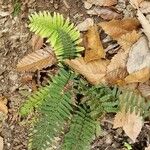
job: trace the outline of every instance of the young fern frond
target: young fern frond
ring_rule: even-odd
[[[67,19],[65,20],[63,16],[57,13],[54,13],[53,16],[48,12],[44,11],[44,12],[35,13],[30,16],[29,18],[30,22],[29,26],[31,31],[32,31],[44,38],[47,38],[51,45],[54,49],[54,53],[56,54],[58,60],[62,60],[68,58],[68,59],[73,58],[79,55],[79,52],[83,50],[84,48],[80,46],[78,46],[81,41],[79,31],[73,26],[75,25],[70,23],[69,19]]]
[[[79,110],[75,112],[75,114],[72,118],[72,119],[69,132],[65,135],[64,144],[63,144],[61,149],[64,150],[90,150],[90,145],[95,135],[96,128],[97,124],[97,122],[92,119],[89,113],[89,109],[85,107],[84,108],[80,107],[79,106]]]
[[[62,92],[63,90],[63,89],[69,80],[71,80],[73,75],[70,73],[69,73],[63,69],[57,74],[59,75],[54,76],[52,80],[52,82],[48,83],[50,84],[44,87],[42,87],[28,98],[23,105],[20,110],[20,114],[23,116],[26,116],[31,113],[34,109],[35,108],[37,108],[41,106],[43,102],[49,95],[50,94],[56,94],[51,92],[56,89],[59,91],[57,92]]]
[[[65,87],[68,83],[71,78],[72,78],[72,74],[67,72],[64,70],[63,70],[55,77],[54,78],[47,91],[47,95],[41,104],[41,105],[38,109],[40,115],[32,130],[32,133],[30,134],[29,149],[44,150],[50,146],[52,141],[54,137],[58,135],[62,129],[63,125],[64,125],[65,121],[71,117],[72,106],[72,100],[71,95],[72,95],[71,91],[66,91]]]
[[[150,103],[149,101],[145,101],[147,100],[139,94],[132,91],[129,91],[125,90],[127,91],[124,90],[122,94],[119,97],[119,109],[121,110],[125,108],[126,113],[127,112],[130,111],[132,113],[134,110],[136,114],[139,114],[145,118],[146,117],[150,115]]]

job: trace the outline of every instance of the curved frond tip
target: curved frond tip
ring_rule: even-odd
[[[45,12],[34,13],[29,16],[30,23],[29,26],[30,30],[36,34],[39,34],[41,37],[46,38],[47,38],[47,41],[50,42],[50,43],[53,48],[58,60],[69,59],[73,58],[77,56],[78,56],[80,51],[84,50],[84,48],[78,45],[81,41],[80,36],[80,34],[76,27],[75,27],[73,23],[70,23],[69,18],[68,19],[64,19],[64,18],[61,14],[57,13],[54,13],[52,16],[49,12],[43,11]]]

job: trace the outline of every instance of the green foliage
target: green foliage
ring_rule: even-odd
[[[92,141],[95,136],[95,133],[97,122],[92,119],[89,112],[90,110],[88,108],[84,107],[85,108],[80,107],[79,108],[75,113],[75,114],[72,118],[71,125],[70,123],[70,128],[69,132],[65,135],[64,144],[62,146],[62,150],[90,150],[90,145]]]
[[[78,85],[75,86],[79,88],[77,88],[83,96],[81,103],[85,103],[90,107],[91,111],[90,113],[91,117],[96,119],[100,117],[106,113],[117,112],[118,110],[119,98],[120,92],[117,87],[111,88],[107,86],[102,85],[94,86],[89,87],[87,82],[83,81],[85,80],[80,80],[78,84]]]
[[[71,92],[70,90],[66,90],[64,89],[67,84],[72,77],[72,74],[65,71],[66,70],[61,70],[61,72],[54,78],[52,83],[50,85],[48,90],[47,91],[47,95],[41,105],[38,109],[40,116],[35,124],[32,132],[30,136],[30,138],[29,149],[44,150],[51,145],[51,141],[56,135],[60,133],[65,122],[65,121],[71,117],[72,105]]]
[[[136,92],[124,90],[120,96],[119,97],[119,108],[121,111],[124,107],[127,113],[129,111],[132,113],[134,110],[137,114],[140,113],[140,115],[144,117],[144,118],[150,115],[150,101],[145,101],[147,100],[138,93],[134,93]]]
[[[44,11],[44,12],[35,13],[30,16],[29,18],[30,22],[29,26],[31,31],[35,32],[35,34],[38,34],[44,38],[47,38],[51,45],[54,49],[54,51],[58,59],[58,60],[62,60],[68,58],[68,59],[73,58],[79,55],[79,52],[83,50],[83,47],[78,46],[78,45],[81,41],[79,31],[73,26],[75,25],[70,23],[69,19],[64,20],[63,16],[57,13],[54,13],[53,16],[48,12]]]

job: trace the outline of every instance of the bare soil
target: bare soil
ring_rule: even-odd
[[[0,130],[0,134],[4,139],[4,150],[27,150],[27,144],[29,127],[25,124],[26,120],[18,115],[18,111],[21,105],[29,94],[36,88],[35,85],[37,82],[37,72],[32,74],[35,78],[35,83],[32,83],[32,81],[28,80],[27,76],[30,76],[30,74],[17,72],[16,67],[17,62],[24,56],[32,51],[30,43],[32,35],[28,28],[28,15],[35,12],[46,10],[51,12],[55,11],[61,13],[65,16],[70,18],[76,25],[86,19],[84,18],[91,17],[87,13],[82,0],[24,0],[20,1],[12,0],[0,0],[0,96],[3,96],[7,98],[7,104],[9,111],[8,115],[5,121],[3,121],[2,126]],[[121,150],[125,149],[124,142],[130,143],[133,147],[133,150],[143,150],[150,142],[150,124],[145,124],[139,137],[136,143],[133,144],[129,138],[125,135],[121,128],[116,130],[112,129],[112,122],[111,117],[108,116],[102,123],[102,129],[103,127],[102,135],[93,141],[91,150]],[[13,14],[16,3],[20,3],[20,8],[15,17]],[[94,17],[95,22],[101,21],[101,18],[97,16]],[[23,82],[23,78],[26,78],[27,81]],[[42,77],[45,76],[41,72]]]

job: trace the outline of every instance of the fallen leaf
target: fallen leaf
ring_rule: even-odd
[[[150,13],[150,2],[148,1],[142,1],[144,2],[140,3],[139,8],[140,6],[140,11],[145,14],[146,14]]]
[[[128,112],[126,113],[125,111],[121,111],[117,113],[114,120],[114,124],[113,128],[123,127],[123,129],[128,136],[133,140],[134,143],[139,134],[142,128],[143,124],[143,120],[141,116],[136,114],[134,110],[132,113]]]
[[[4,141],[2,137],[0,135],[0,150],[3,150],[4,145]]]
[[[125,78],[125,82],[128,83],[134,83],[139,82],[143,83],[149,80],[150,78],[150,68],[146,67],[147,68],[144,68],[136,72],[134,72],[130,74]]]
[[[143,97],[148,98],[150,98],[150,85],[149,85],[145,83],[141,83],[141,85],[140,83],[137,89],[139,90]]]
[[[87,14],[92,15],[96,15],[97,17],[97,15],[104,19],[105,20],[120,19],[124,18],[122,17],[124,16],[120,13],[119,13],[113,9],[109,8],[105,7],[107,8],[98,8],[94,7],[93,9],[87,11]]]
[[[98,24],[98,25],[102,27],[104,31],[114,39],[116,40],[120,38],[123,35],[128,33],[129,32],[134,31],[132,30],[137,30],[139,28],[140,24],[138,20],[133,18],[125,18],[127,19],[119,20],[114,20],[107,22],[102,22]]]
[[[53,54],[48,51],[44,50],[46,49],[41,49],[39,50],[38,50],[24,57],[17,65],[17,70],[20,71],[34,71],[39,70],[46,67],[51,66],[55,63],[56,63],[56,59]]]
[[[86,46],[85,50],[86,48],[85,52],[85,56],[84,58],[86,62],[91,62],[89,61],[96,60],[101,58],[105,58],[105,52],[100,39],[98,29],[96,25],[95,25],[91,27],[90,27],[86,35],[85,36],[85,48]]]
[[[32,48],[34,51],[38,50],[42,47],[43,43],[43,38],[37,35],[33,35],[32,39],[31,40],[31,44]]]
[[[139,9],[137,12],[138,19],[140,22],[143,28],[143,31],[147,37],[149,41],[149,47],[150,45],[150,23],[148,19],[147,21],[147,19],[142,13]]]
[[[0,97],[0,111],[5,114],[8,114],[8,109],[5,102],[5,98],[4,97]]]
[[[110,63],[107,67],[107,69],[106,78],[109,83],[115,83],[119,81],[119,80],[123,80],[127,75],[128,74],[126,70],[126,64],[128,56],[129,50],[130,49],[126,49],[126,51],[125,51],[121,49],[120,50],[113,58],[112,58]]]
[[[95,85],[102,83],[105,83],[105,80],[106,68],[109,62],[108,60],[104,60],[100,59],[101,60],[92,61],[88,63],[85,62],[84,58],[80,57],[75,59],[70,60],[66,60],[65,63],[71,67],[72,69],[81,74],[92,84]]]
[[[120,86],[121,86],[125,84],[124,79],[128,74],[126,69],[124,68],[119,68],[117,69],[112,71],[106,74],[106,80],[109,84],[114,85],[112,84],[116,84]]]
[[[146,150],[150,150],[150,144],[149,146],[144,149]]]
[[[78,30],[81,31],[86,31],[90,28],[89,27],[94,25],[94,20],[91,18],[87,18],[87,19],[77,25]]]
[[[109,6],[116,5],[117,4],[117,0],[87,0],[87,2],[95,5],[104,6]]]
[[[123,35],[117,40],[119,45],[123,48],[122,49],[126,50],[127,49],[131,48],[132,45],[136,42],[137,42],[140,37],[140,35],[137,31],[133,30],[133,31]]]
[[[127,70],[129,73],[130,74],[134,72],[138,71],[146,67],[149,67],[150,69],[150,50],[148,46],[146,36],[145,38],[144,36],[140,38],[132,47],[130,51],[129,56],[127,63]]]
[[[145,0],[130,0],[131,5],[135,8],[138,8],[140,4],[141,3]]]

